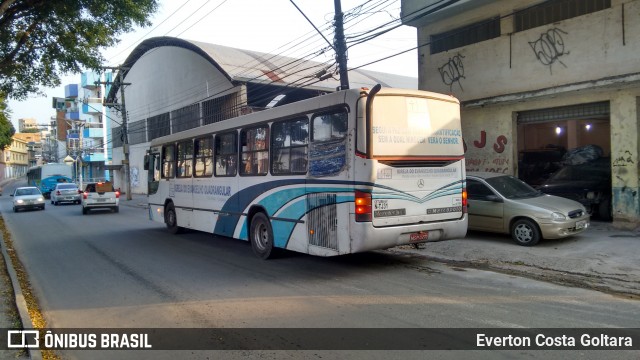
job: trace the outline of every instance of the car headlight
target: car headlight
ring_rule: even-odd
[[[39,202],[44,201],[44,198],[41,197],[36,200]]]
[[[591,191],[587,193],[586,196],[587,199],[591,200],[595,199],[596,195],[595,197],[595,192]]]
[[[16,200],[17,205],[18,204],[21,204],[25,202],[23,201],[25,200],[20,199]]]
[[[552,220],[555,221],[562,221],[566,220],[566,216],[561,213],[557,212],[553,212],[551,215]]]

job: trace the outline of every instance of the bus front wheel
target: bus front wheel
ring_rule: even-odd
[[[181,232],[182,228],[177,225],[177,218],[175,208],[172,202],[168,204],[165,210],[165,221],[168,231],[173,234],[177,234]]]
[[[275,255],[275,251],[273,241],[273,231],[269,220],[265,214],[261,212],[255,214],[251,220],[250,227],[250,239],[252,248],[255,255],[264,260],[271,258]]]

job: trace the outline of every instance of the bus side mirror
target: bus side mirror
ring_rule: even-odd
[[[144,167],[143,167],[145,171],[149,170],[149,155],[145,155],[144,158]]]

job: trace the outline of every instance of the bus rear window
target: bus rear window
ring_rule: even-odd
[[[464,154],[459,105],[457,102],[440,99],[402,96],[377,96],[373,102],[372,113],[371,137],[373,156],[460,156]]]

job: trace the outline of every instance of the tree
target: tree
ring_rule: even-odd
[[[104,61],[101,50],[119,43],[118,36],[132,30],[135,25],[142,26],[150,25],[149,18],[157,8],[159,0],[0,0],[0,90],[9,98],[20,100],[26,99],[29,94],[41,92],[40,87],[55,87],[60,85],[60,76],[69,73],[79,73],[83,69],[98,70]]]
[[[20,131],[23,133],[39,133],[41,130],[37,128],[27,128]]]
[[[12,138],[15,132],[15,129],[12,124],[10,120],[10,115],[11,113],[7,106],[6,99],[5,95],[0,91],[0,150],[2,150],[9,146],[12,142]]]

